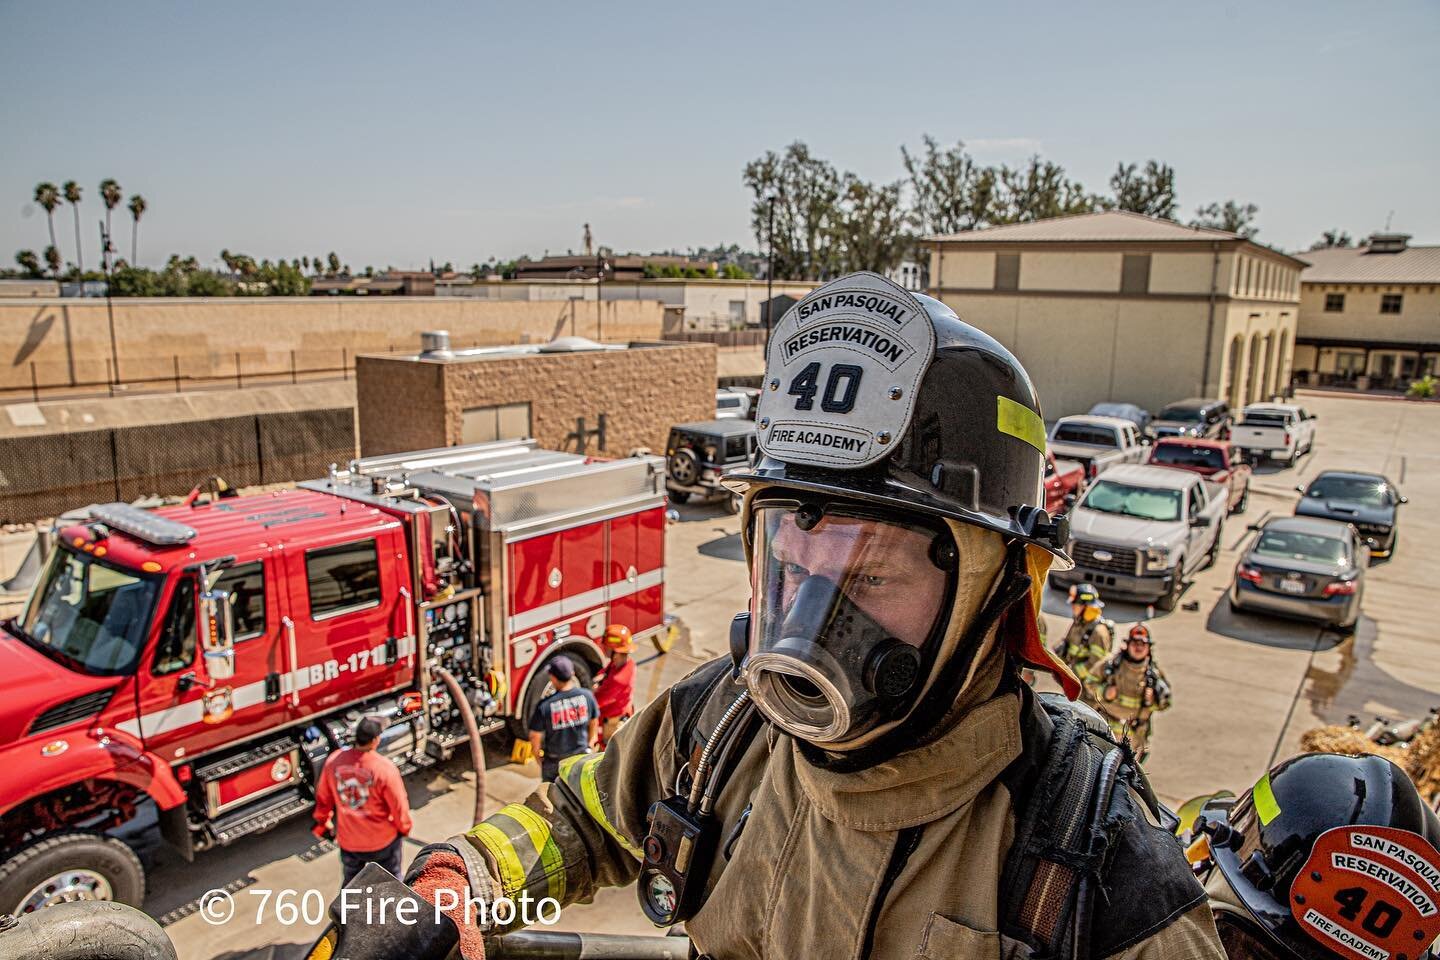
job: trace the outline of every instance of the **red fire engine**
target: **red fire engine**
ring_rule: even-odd
[[[21,616],[0,626],[0,859],[0,912],[25,913],[69,898],[143,900],[143,868],[128,846],[106,833],[130,821],[147,799],[154,801],[161,833],[187,859],[208,846],[229,844],[311,808],[315,779],[328,752],[348,744],[349,729],[365,713],[388,718],[381,749],[405,769],[446,758],[467,739],[461,711],[439,678],[441,669],[456,679],[483,732],[523,721],[543,694],[546,658],[565,651],[586,684],[602,662],[597,642],[610,622],[658,639],[664,629],[664,462],[645,456],[606,460],[542,450],[529,440],[455,447],[355,461],[347,469],[283,492],[245,496],[193,493],[180,505],[146,511],[123,503],[90,508],[88,519],[65,526]]]

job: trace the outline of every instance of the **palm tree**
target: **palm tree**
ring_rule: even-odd
[[[82,282],[84,272],[79,213],[78,206],[82,196],[82,190],[76,181],[66,181],[62,188],[65,201],[71,204],[74,217],[75,237],[77,256],[77,266]]]
[[[142,195],[136,194],[129,199],[128,208],[132,215],[132,262],[138,262],[138,223],[148,206]]]
[[[39,258],[33,250],[19,250],[15,257],[16,262],[32,277],[37,278],[43,276]]]
[[[42,182],[35,187],[34,200],[46,211],[49,224],[50,247],[56,247],[56,240],[53,219],[53,212],[60,205],[61,197],[59,190],[52,182]]]
[[[105,222],[105,230],[107,238],[107,245],[113,249],[113,243],[111,231],[111,212],[123,199],[123,192],[118,182],[113,179],[108,178],[101,181],[99,188],[106,209]]]
[[[62,261],[60,252],[56,246],[52,244],[44,252],[44,256],[47,264],[53,276],[59,278]]]
[[[341,263],[336,253],[333,251],[328,254],[327,263],[331,275],[338,274],[341,268]]]
[[[304,270],[308,271],[310,266],[310,257],[307,255],[301,257],[301,266]]]

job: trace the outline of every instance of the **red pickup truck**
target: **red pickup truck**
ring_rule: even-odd
[[[1231,514],[1239,513],[1247,507],[1252,469],[1238,448],[1225,441],[1193,438],[1165,438],[1152,445],[1148,463],[1199,473],[1212,483],[1227,485],[1228,490],[1228,509]]]
[[[1085,476],[1085,467],[1081,463],[1068,460],[1057,460],[1051,452],[1047,449],[1044,485],[1045,493],[1045,510],[1053,516],[1067,513],[1083,491]]]

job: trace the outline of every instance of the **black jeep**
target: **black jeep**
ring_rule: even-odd
[[[741,498],[724,487],[720,481],[724,475],[750,463],[756,449],[756,428],[754,422],[744,419],[731,419],[680,424],[671,428],[666,449],[667,474],[666,487],[674,503],[685,503],[694,494],[705,498],[722,496],[725,508],[732,513],[739,513]]]

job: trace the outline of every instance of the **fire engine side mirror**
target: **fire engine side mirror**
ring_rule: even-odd
[[[231,679],[235,674],[233,620],[228,591],[218,590],[207,590],[199,596],[200,610],[199,622],[205,671],[211,680],[222,681]]]

